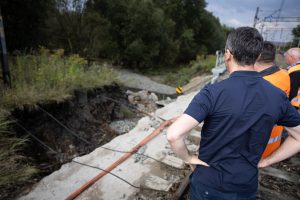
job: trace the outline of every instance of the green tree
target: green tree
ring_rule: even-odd
[[[298,25],[294,28],[293,28],[292,32],[293,36],[293,42],[292,42],[294,47],[299,46],[300,40],[300,25]]]
[[[48,37],[47,30],[46,21],[49,17],[51,13],[55,10],[55,0],[45,0],[41,1],[31,0],[1,0],[0,5],[4,22],[4,26],[6,38],[7,47],[9,51],[16,50],[22,50],[26,49],[35,48],[41,45],[46,45],[48,41],[44,39]]]

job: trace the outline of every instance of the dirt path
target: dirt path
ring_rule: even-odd
[[[145,90],[161,94],[165,94],[170,95],[175,94],[175,88],[170,86],[166,85],[156,82],[145,76],[126,70],[122,69],[123,70],[118,71],[118,78],[121,83],[125,86],[130,88],[134,88],[138,89]]]

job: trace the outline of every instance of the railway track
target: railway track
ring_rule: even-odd
[[[300,200],[300,153],[291,158],[269,167],[259,170],[259,188],[257,196],[258,200]],[[154,195],[148,192],[144,195],[145,199],[153,199],[158,198],[170,200],[173,199],[178,199],[183,200],[188,199],[188,192],[189,188],[188,179],[191,173],[187,167],[187,171],[182,172],[181,179],[173,183],[172,187],[167,191],[156,190],[150,187],[153,191]],[[187,139],[188,146],[199,144],[200,138],[199,132],[201,127],[200,125],[197,129],[192,131],[190,135]],[[174,173],[178,173],[175,169]],[[198,148],[194,148],[195,151]],[[172,195],[169,195],[171,191]],[[155,184],[155,182],[152,183]]]

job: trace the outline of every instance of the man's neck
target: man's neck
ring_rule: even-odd
[[[270,62],[272,63],[261,63],[257,62],[256,64],[255,62],[254,69],[259,72],[264,70],[274,65],[274,63]]]
[[[255,65],[247,65],[241,66],[236,64],[232,66],[231,66],[229,70],[228,68],[228,70],[230,74],[236,71],[255,71],[254,66]]]

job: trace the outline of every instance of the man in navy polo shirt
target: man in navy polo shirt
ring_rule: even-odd
[[[225,51],[225,64],[231,76],[227,79],[215,84],[205,86],[194,98],[182,116],[168,129],[167,138],[175,154],[182,159],[195,170],[190,178],[190,200],[212,199],[237,200],[256,199],[256,195],[258,183],[258,167],[264,167],[287,158],[300,151],[300,116],[290,103],[286,95],[282,91],[263,79],[258,72],[254,71],[254,64],[263,49],[263,39],[256,29],[248,27],[241,27],[231,32],[227,39]],[[268,142],[272,128],[275,124],[286,126],[290,135],[278,150],[265,159],[260,161],[261,156]],[[199,156],[190,155],[184,142],[186,135],[204,119],[204,124],[202,129]]]

